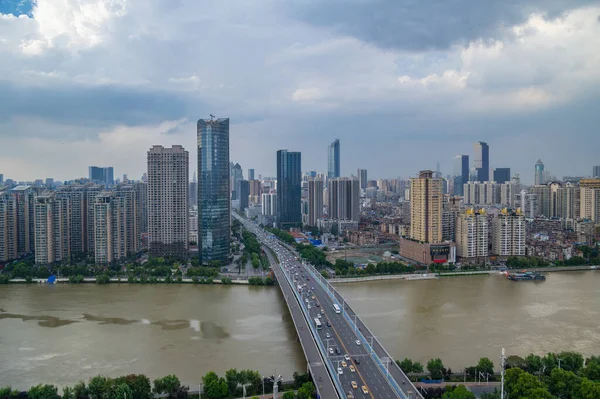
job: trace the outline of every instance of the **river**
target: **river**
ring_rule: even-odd
[[[114,284],[104,286],[85,284],[81,285],[0,285],[0,384],[25,389],[37,383],[50,383],[63,386],[101,374],[111,376],[142,372],[152,378],[174,373],[186,384],[194,386],[207,371],[212,370],[222,374],[229,368],[251,368],[270,375],[276,372],[291,380],[293,371],[304,371],[306,365],[282,296],[276,287],[185,285],[144,285]],[[497,365],[501,346],[510,354],[544,353],[549,351],[574,350],[587,354],[600,354],[600,272],[549,273],[545,282],[511,282],[499,276],[476,276],[417,281],[379,281],[337,285],[340,291],[395,358],[409,357],[423,362],[432,357],[439,357],[454,370],[474,364],[480,356],[489,356]]]

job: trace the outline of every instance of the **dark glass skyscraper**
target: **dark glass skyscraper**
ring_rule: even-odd
[[[495,168],[493,174],[493,180],[497,183],[501,184],[504,183],[509,182],[511,181],[511,177],[510,168]]]
[[[199,179],[198,186],[198,233],[199,241],[198,245],[200,262],[205,263],[215,260],[227,262],[230,251],[230,217],[231,219],[229,160],[229,118],[213,119],[198,119],[197,126],[198,162]]]
[[[113,167],[105,167],[89,166],[89,179],[99,184],[104,184],[106,188],[111,188],[114,184],[114,171]]]
[[[301,172],[301,152],[290,152],[287,150],[279,150],[277,153],[277,224],[279,228],[288,228],[302,223],[301,204],[301,183],[302,179]]]
[[[340,144],[339,139],[337,139],[329,145],[328,150],[328,178],[335,178],[340,177]]]
[[[489,169],[490,171],[489,162],[489,147],[487,143],[479,141],[479,142],[474,143],[474,166],[477,172],[477,181],[482,182],[489,181]]]

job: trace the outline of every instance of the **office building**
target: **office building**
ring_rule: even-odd
[[[248,175],[247,177],[249,181],[254,180],[255,180],[255,170],[253,169],[248,169]]]
[[[170,149],[156,144],[147,152],[148,174],[148,214],[149,252],[150,256],[182,258],[187,257],[188,247],[188,222],[189,154],[181,145],[174,145]]]
[[[493,174],[493,181],[494,181],[498,184],[502,184],[508,182],[512,181],[511,180],[510,168],[495,168]]]
[[[600,222],[600,178],[595,179],[582,179],[580,182],[580,219],[588,219],[595,223]]]
[[[8,262],[18,257],[17,239],[16,235],[17,217],[17,202],[15,197],[7,190],[4,191],[0,188],[0,263]]]
[[[365,169],[357,169],[357,176],[359,180],[360,189],[363,191],[365,191],[366,190],[368,181],[367,176],[367,170]]]
[[[359,201],[360,193],[359,180],[355,178],[337,178],[329,180],[328,191],[328,202],[329,210],[328,214],[330,219],[341,220],[350,220],[358,222],[360,221],[360,205]]]
[[[253,204],[261,204],[262,185],[260,180],[250,180],[249,183],[249,187],[250,197],[249,202]]]
[[[500,256],[524,256],[526,253],[526,223],[525,218],[520,208],[513,210],[505,208],[493,219],[492,228],[492,254]]]
[[[89,166],[89,179],[98,184],[103,184],[106,188],[111,188],[114,184],[114,167],[105,167]]]
[[[232,162],[230,167],[231,189],[231,200],[239,200],[240,198],[239,192],[240,188],[239,186],[241,181],[243,180],[243,171],[241,165],[238,163],[234,164]]]
[[[331,143],[328,148],[328,173],[327,178],[335,178],[340,177],[340,143],[339,139],[337,139]]]
[[[262,193],[262,215],[269,216],[273,216],[273,217],[277,215],[277,193]]]
[[[2,174],[0,174],[0,185],[1,187],[4,183],[4,175]]]
[[[70,224],[69,199],[63,196],[59,196],[56,192],[48,192],[37,196],[35,199],[34,211],[35,217],[34,230],[35,228],[35,263],[45,265],[68,260],[71,254],[70,247]]]
[[[544,164],[543,163],[539,158],[535,165],[534,185],[543,185],[545,182]]]
[[[437,179],[433,178],[433,172],[429,170],[419,172],[419,178],[410,178],[411,214],[411,239],[425,243],[438,243],[442,241],[442,200],[443,196],[441,179]]]
[[[308,217],[307,224],[312,227],[317,227],[317,221],[323,217],[323,199],[324,183],[322,179],[312,179],[308,181]]]
[[[290,152],[287,150],[279,150],[277,153],[277,224],[279,228],[284,229],[301,225],[302,221],[301,204],[301,152]]]
[[[250,186],[249,181],[247,180],[241,180],[239,185],[240,189],[240,196],[239,198],[240,210],[243,211],[249,206]]]
[[[45,181],[45,186],[48,188],[53,188],[54,186],[54,179],[52,178],[46,178]]]
[[[476,210],[471,208],[458,215],[456,222],[456,242],[457,256],[465,260],[471,260],[488,257],[488,221],[486,213],[482,210]]]
[[[489,176],[490,167],[489,164],[489,147],[487,143],[479,141],[479,142],[474,143],[474,163],[476,174],[477,181],[482,182],[490,181]]]
[[[197,175],[195,170],[193,176],[191,183],[190,181],[189,186],[189,197],[188,206],[191,208],[198,205],[198,188]]]
[[[198,202],[198,235],[199,239],[198,247],[200,262],[204,264],[210,261],[220,261],[224,263],[228,261],[230,252],[231,216],[230,185],[229,164],[229,118],[211,119],[200,119],[197,124],[198,146],[198,168],[200,175]],[[241,166],[236,178],[241,177]]]
[[[453,172],[454,170],[454,177],[458,177],[460,179],[454,179],[454,185],[455,189],[453,190],[455,195],[463,196],[463,185],[469,181],[469,155],[457,155],[454,159]]]
[[[600,165],[596,165],[598,166],[593,166],[593,170],[592,177],[595,178],[600,178]],[[3,175],[0,175],[0,184],[2,184],[1,177]]]

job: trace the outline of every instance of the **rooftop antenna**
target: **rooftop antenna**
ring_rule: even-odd
[[[210,118],[212,122],[213,121],[215,117],[213,114],[210,114]]]

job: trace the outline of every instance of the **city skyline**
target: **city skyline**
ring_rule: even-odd
[[[48,176],[63,180],[84,176],[87,165],[112,165],[118,175],[140,176],[144,169],[144,149],[156,145],[180,144],[195,151],[195,120],[211,113],[232,116],[231,158],[266,175],[274,175],[274,154],[278,148],[294,148],[303,153],[306,170],[324,170],[324,148],[337,137],[343,142],[342,173],[361,167],[378,177],[411,176],[418,170],[433,169],[438,159],[444,172],[450,171],[453,155],[470,153],[471,143],[480,140],[490,144],[490,168],[507,167],[531,184],[531,166],[539,157],[558,175],[587,175],[597,162],[594,149],[599,147],[597,103],[600,61],[591,56],[600,43],[599,7],[572,3],[546,3],[533,0],[507,5],[498,10],[492,4],[436,5],[440,18],[422,18],[431,11],[422,3],[404,7],[390,0],[381,3],[376,17],[360,1],[341,9],[336,2],[323,1],[316,10],[310,2],[289,10],[272,3],[240,4],[233,13],[218,2],[205,7],[191,2],[174,2],[167,17],[159,4],[133,0],[109,10],[99,20],[81,11],[80,0],[65,2],[39,2],[19,18],[4,13],[0,23],[6,34],[2,49],[3,67],[0,147],[7,150],[0,161],[0,173],[25,180]],[[203,54],[187,52],[188,48],[202,48],[222,61],[206,63]],[[194,29],[200,14],[208,22],[207,31]],[[456,20],[479,20],[476,28],[454,24]],[[158,37],[141,27],[161,25]],[[324,23],[321,15],[332,15],[335,23]],[[245,59],[245,67],[239,71],[236,60]],[[403,9],[402,24],[393,23]],[[3,6],[0,12],[20,14]],[[127,59],[110,57],[122,51]]]

